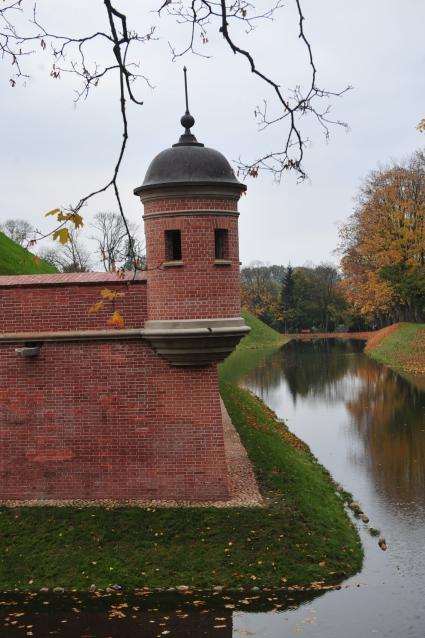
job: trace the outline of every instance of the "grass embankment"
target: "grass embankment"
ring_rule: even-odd
[[[251,331],[247,337],[241,341],[236,351],[247,348],[254,349],[264,348],[266,346],[273,346],[275,347],[288,341],[290,339],[285,335],[281,334],[250,313],[243,308],[241,313],[246,323],[251,329]]]
[[[425,374],[425,324],[399,323],[380,330],[369,340],[364,351],[380,363],[401,371],[412,374]]]
[[[307,586],[312,583],[335,583],[361,569],[362,550],[357,532],[345,513],[342,498],[335,493],[335,488],[327,471],[317,463],[305,445],[294,436],[259,399],[227,382],[222,370],[222,394],[228,410],[252,461],[260,488],[266,503],[265,507],[219,509],[213,508],[159,509],[118,508],[108,510],[100,508],[0,508],[0,586],[2,590],[35,590],[45,587],[86,590],[94,583],[100,589],[117,583],[126,588],[154,587],[165,588],[184,585],[194,588],[209,588],[215,585],[223,585],[229,588]],[[256,339],[257,329],[268,338],[270,333],[248,317],[254,329],[247,341]]]
[[[251,328],[251,332],[240,343],[232,354],[219,367],[221,378],[233,383],[237,383],[238,379],[255,367],[271,353],[290,340],[290,337],[279,333],[251,314],[242,308],[242,315],[247,325]]]
[[[0,231],[0,275],[42,274],[49,273],[56,273],[57,269],[45,261],[37,258],[31,253],[2,233]]]

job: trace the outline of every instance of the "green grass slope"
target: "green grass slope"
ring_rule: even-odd
[[[288,339],[272,328],[268,326],[262,321],[250,313],[246,309],[242,309],[242,315],[246,323],[251,329],[250,334],[241,342],[240,347],[243,348],[257,348],[272,345],[277,345],[280,343],[284,343]]]
[[[275,350],[290,340],[288,336],[281,334],[268,326],[259,319],[242,308],[242,315],[247,325],[251,328],[251,332],[242,340],[234,352],[219,366],[220,378],[228,382],[237,383],[240,377],[248,372]]]
[[[34,259],[34,255],[2,233],[0,231],[0,275],[42,274],[57,272],[57,269],[43,260]]]
[[[365,349],[366,353],[380,363],[386,365],[403,372],[424,375],[425,373],[425,324],[401,323],[385,328],[378,332],[369,341]]]

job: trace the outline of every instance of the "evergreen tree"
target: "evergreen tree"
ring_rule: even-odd
[[[285,333],[292,327],[291,325],[293,317],[294,303],[294,289],[293,268],[289,263],[282,280],[281,295],[281,313],[283,320],[283,329]]]

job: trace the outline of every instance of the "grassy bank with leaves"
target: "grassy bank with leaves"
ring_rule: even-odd
[[[44,274],[57,272],[57,269],[45,261],[38,258],[21,246],[2,233],[0,231],[0,275]]]
[[[360,569],[363,555],[357,531],[344,512],[343,495],[338,495],[327,471],[319,465],[305,445],[291,433],[259,399],[229,383],[223,367],[221,374],[221,386],[223,399],[251,459],[265,503],[265,507],[247,508],[222,508],[146,509],[126,507],[112,509],[43,507],[0,508],[0,589],[25,591],[59,587],[86,591],[93,585],[102,590],[117,584],[125,589],[178,587],[205,588],[224,586],[232,590],[256,586],[260,588],[312,587],[319,589],[338,582]],[[269,345],[281,343],[278,337],[248,318],[254,328],[240,352],[250,349],[256,339],[265,338]]]
[[[380,363],[384,364],[404,373],[416,375],[425,375],[425,324],[399,323],[380,330],[370,339],[366,345],[365,352]]]

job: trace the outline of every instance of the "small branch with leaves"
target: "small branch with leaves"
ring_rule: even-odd
[[[92,314],[106,309],[111,313],[106,322],[107,325],[114,328],[120,329],[124,328],[125,324],[123,316],[121,312],[116,307],[117,300],[125,296],[125,293],[115,291],[105,288],[100,292],[101,299],[90,307],[88,308],[88,312]]]

